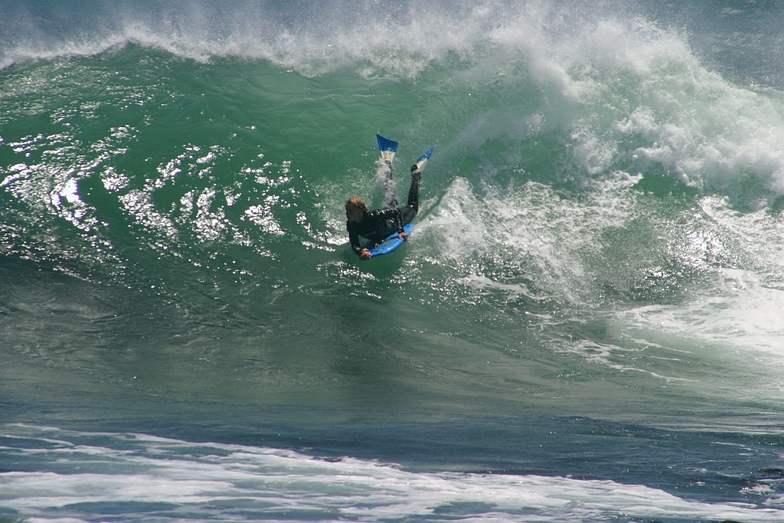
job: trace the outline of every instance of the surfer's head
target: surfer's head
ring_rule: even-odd
[[[364,201],[360,197],[354,196],[345,201],[346,217],[350,222],[361,223],[365,215],[369,211]]]

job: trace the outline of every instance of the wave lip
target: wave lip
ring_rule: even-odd
[[[393,2],[333,0],[315,3],[300,1],[284,2],[239,0],[228,4],[198,0],[162,3],[154,0],[124,1],[89,0],[66,9],[53,0],[43,0],[32,5],[14,4],[2,7],[4,16],[0,23],[0,67],[27,60],[93,55],[130,43],[162,49],[182,57],[203,61],[216,57],[259,59],[312,76],[349,67],[358,72],[388,71],[397,76],[414,78],[433,60],[482,58],[494,47],[511,45],[515,49],[543,43],[543,38],[557,41],[568,27],[588,16],[594,20],[597,13],[618,11],[603,4],[586,9],[577,2],[553,0],[532,0],[522,3],[509,0],[493,0],[479,4],[465,0],[398,0]]]
[[[23,61],[79,56],[92,56],[130,43],[162,49],[185,58],[205,61],[215,57],[235,57],[267,60],[280,66],[294,68],[306,74],[314,74],[370,57],[391,66],[411,68],[413,63],[399,54],[419,54],[424,61],[447,49],[453,50],[475,42],[477,24],[463,24],[454,14],[467,8],[454,4],[445,10],[430,3],[400,2],[382,5],[371,1],[360,3],[335,0],[312,5],[305,2],[287,2],[284,7],[275,2],[238,1],[228,4],[199,1],[161,3],[153,1],[131,2],[107,2],[94,0],[66,9],[54,2],[38,2],[34,5],[14,4],[2,7],[3,19],[0,23],[0,69]]]

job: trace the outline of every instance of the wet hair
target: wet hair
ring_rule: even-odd
[[[364,213],[368,213],[369,211],[364,201],[360,197],[354,196],[346,200],[345,204],[346,210],[350,207],[361,209]]]

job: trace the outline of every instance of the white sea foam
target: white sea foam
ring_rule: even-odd
[[[636,215],[635,193],[625,190],[635,181],[623,176],[614,182],[614,190],[594,192],[584,200],[564,198],[548,186],[529,182],[518,188],[485,187],[483,191],[474,187],[464,179],[456,178],[439,204],[422,223],[421,230],[441,236],[438,243],[443,260],[452,260],[460,271],[469,271],[463,281],[477,288],[492,288],[509,295],[521,293],[529,297],[581,303],[594,298],[594,282],[602,268],[593,265],[604,256],[602,234],[622,227]],[[535,282],[537,291],[527,288],[528,282]],[[480,198],[475,192],[485,192]]]
[[[343,520],[371,521],[413,518],[440,520],[458,516],[465,521],[568,521],[579,522],[618,517],[641,519],[780,521],[784,514],[774,506],[763,508],[734,503],[706,503],[688,500],[643,485],[624,485],[612,481],[578,480],[562,477],[412,472],[391,464],[348,458],[324,460],[293,451],[209,443],[197,444],[136,434],[89,434],[19,426],[5,426],[6,453],[12,452],[30,463],[40,458],[53,469],[0,473],[3,506],[23,517],[41,521],[86,521],[105,511],[108,518],[120,506],[126,522],[154,518],[162,521],[223,519],[244,520]],[[100,438],[101,444],[89,442]],[[37,440],[44,445],[30,445]]]
[[[577,174],[571,168],[579,169],[579,178],[594,179],[622,169],[631,175],[668,176],[708,193],[716,191],[738,200],[749,200],[752,205],[765,205],[784,189],[784,111],[779,97],[735,85],[703,66],[689,46],[685,35],[664,29],[641,18],[625,18],[608,15],[583,21],[567,31],[544,29],[541,18],[537,23],[514,17],[486,37],[500,50],[472,66],[477,79],[492,77],[503,108],[495,113],[480,113],[464,131],[485,141],[518,136],[520,140],[556,130],[570,134],[563,153],[571,156],[570,177]],[[509,93],[519,93],[521,98],[510,104]],[[531,82],[539,92],[526,91]]]
[[[781,365],[781,341],[784,335],[784,266],[781,255],[782,224],[779,218],[766,211],[743,213],[733,210],[724,198],[708,197],[701,200],[701,207],[710,221],[706,222],[687,236],[691,243],[690,249],[698,256],[694,263],[706,263],[711,275],[704,286],[694,286],[683,303],[671,305],[650,305],[621,314],[631,326],[650,328],[691,339],[694,346],[708,345],[738,351],[750,358],[760,357],[768,365]]]
[[[728,350],[739,350],[753,360],[764,361],[766,366],[774,365],[778,367],[784,365],[781,350],[781,341],[784,336],[784,320],[781,313],[784,308],[784,292],[781,288],[771,287],[765,283],[765,276],[748,271],[722,269],[717,275],[716,294],[697,291],[684,305],[652,305],[630,310],[618,316],[627,320],[627,327],[654,329],[660,332],[681,336],[695,346],[711,346],[717,349],[722,347]]]

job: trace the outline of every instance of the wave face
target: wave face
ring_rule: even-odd
[[[227,518],[399,520],[424,519],[591,521],[607,517],[630,521],[781,520],[781,471],[783,290],[784,112],[781,23],[784,7],[775,2],[571,2],[567,1],[149,2],[0,2],[0,398],[4,414],[0,440],[0,518],[89,521],[123,515],[128,521]],[[433,144],[436,148],[423,176],[421,207],[412,239],[393,255],[361,263],[348,249],[343,202],[356,193],[377,207],[383,196],[377,177],[375,132],[401,142],[394,169],[398,195],[407,194],[407,167]]]

